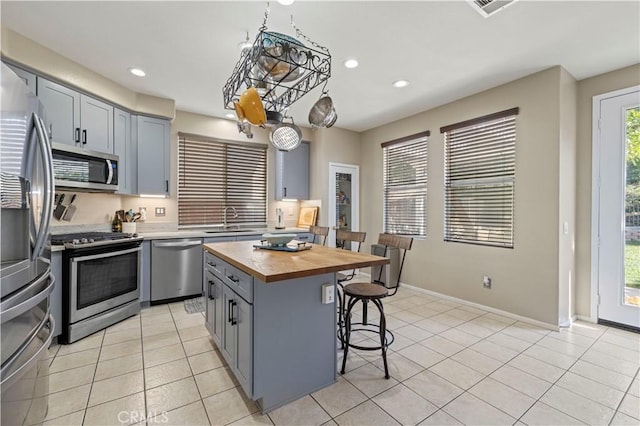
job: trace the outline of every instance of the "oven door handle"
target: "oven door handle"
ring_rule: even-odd
[[[6,322],[31,309],[39,304],[44,300],[49,297],[53,290],[55,282],[55,277],[50,273],[45,275],[23,290],[0,305],[0,323],[4,324]],[[50,279],[49,285],[33,297],[29,298],[21,303],[13,304],[15,300],[21,300],[24,294],[28,294],[35,287],[41,284],[44,279]]]
[[[103,253],[93,255],[73,257],[70,260],[74,263],[90,260],[105,258],[117,256],[137,252],[141,252],[143,248],[139,247],[134,248]],[[105,245],[101,247],[106,247]]]

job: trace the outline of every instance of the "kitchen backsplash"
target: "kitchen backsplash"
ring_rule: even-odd
[[[149,232],[177,230],[178,226],[175,212],[166,211],[176,206],[175,200],[133,197],[114,194],[76,192],[76,198],[73,203],[76,207],[76,211],[71,221],[52,219],[52,233],[73,232],[80,230],[86,230],[87,225],[97,230],[110,230],[114,212],[121,209],[126,211],[131,210],[138,212],[140,207],[146,207],[148,220],[137,222],[138,231]],[[284,226],[289,227],[296,227],[300,207],[320,206],[320,200],[309,200],[300,202],[278,201],[270,201],[268,208],[268,216],[267,223],[268,227],[275,227],[276,221],[276,209],[281,208],[284,213]],[[74,192],[58,191],[57,194],[65,194],[63,205],[67,206]],[[321,224],[327,221],[322,219],[327,214],[320,209],[317,223]],[[165,216],[155,216],[156,207],[165,208]]]

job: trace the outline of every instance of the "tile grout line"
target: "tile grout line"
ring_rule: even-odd
[[[637,368],[635,374],[627,388],[623,396],[614,411],[613,415],[607,425],[611,425],[615,417],[619,412],[620,407],[625,398],[629,395],[629,391],[633,385],[634,382],[639,375],[640,368]],[[626,413],[621,413],[624,414]],[[629,416],[632,417],[634,416]]]
[[[576,363],[581,360],[583,355],[597,342],[602,335],[602,333],[587,348],[568,368],[564,369],[565,370],[552,384],[536,401],[536,402],[529,407],[517,420],[522,422],[522,419],[531,409],[534,406],[539,402],[549,406],[553,409],[558,411],[565,415],[577,420],[577,421],[582,422],[582,420],[578,419],[572,415],[564,411],[558,409],[547,404],[540,400],[556,385]],[[561,388],[566,390],[571,393],[582,397],[597,403],[604,406],[604,404],[594,401],[590,398],[580,395],[562,387],[563,386],[558,386]]]
[[[82,423],[84,425],[86,418],[87,412],[89,408],[89,404],[94,383],[97,372],[97,368],[99,361],[105,336],[105,332],[102,330],[102,337],[99,348],[98,352],[98,356],[96,360],[93,376],[90,386],[88,395],[83,414]]]

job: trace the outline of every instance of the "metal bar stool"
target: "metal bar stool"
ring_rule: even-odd
[[[313,225],[309,227],[309,232],[313,234],[314,235],[312,243],[317,244],[326,245],[327,241],[327,237],[329,233],[329,227],[317,226],[313,226]],[[318,237],[318,242],[316,242],[316,237]]]
[[[396,282],[391,294],[381,281],[382,272],[383,268],[380,268],[380,273],[377,279],[372,282],[355,282],[346,284],[343,288],[346,305],[346,311],[343,318],[344,324],[344,351],[342,363],[341,374],[344,374],[349,347],[361,350],[381,350],[383,359],[385,374],[385,380],[389,378],[386,354],[388,346],[393,342],[393,333],[386,329],[386,319],[382,302],[383,298],[395,294],[399,286],[402,271],[407,251],[411,249],[413,238],[387,234],[379,234],[378,244],[385,246],[384,255],[386,256],[389,248],[396,248],[402,251],[402,258]],[[379,336],[380,344],[373,346],[358,345],[350,342],[352,331],[376,332]],[[380,316],[379,324],[368,324],[367,317],[367,307],[369,301],[378,309]],[[351,311],[358,301],[363,301],[362,322],[352,323],[351,318]]]
[[[337,273],[337,281],[338,289],[337,293],[338,303],[338,337],[341,341],[342,349],[344,346],[343,326],[344,310],[344,293],[343,283],[351,280],[355,277],[356,268],[346,273],[341,272]],[[352,243],[357,243],[356,252],[360,252],[361,246],[366,238],[366,232],[361,232],[342,230],[337,230],[336,235],[337,245],[346,250],[352,250]]]

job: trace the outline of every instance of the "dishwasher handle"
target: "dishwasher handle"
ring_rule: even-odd
[[[199,241],[185,241],[183,242],[165,242],[161,243],[159,242],[155,242],[153,243],[153,247],[177,247],[181,248],[194,247],[200,246],[203,244]]]

